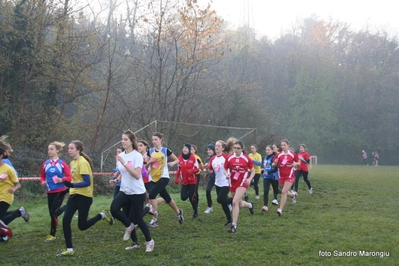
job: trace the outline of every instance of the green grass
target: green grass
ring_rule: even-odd
[[[10,224],[15,236],[8,243],[0,243],[1,264],[7,265],[151,265],[319,265],[397,265],[399,248],[398,223],[398,167],[334,166],[320,165],[313,168],[309,176],[314,188],[314,194],[309,196],[305,183],[300,180],[298,204],[288,203],[281,218],[276,215],[276,206],[270,205],[268,213],[261,213],[262,200],[255,200],[255,214],[251,216],[246,208],[241,211],[236,234],[229,234],[224,226],[225,218],[213,192],[214,212],[208,215],[202,214],[206,206],[205,192],[200,190],[200,219],[193,220],[189,202],[181,202],[177,193],[172,195],[179,207],[185,210],[185,221],[183,225],[179,225],[174,213],[166,204],[160,205],[160,227],[151,229],[152,236],[155,241],[155,250],[151,253],[145,253],[145,244],[138,250],[123,250],[131,243],[122,241],[123,226],[119,221],[112,227],[101,221],[88,230],[82,232],[78,230],[76,217],[72,223],[73,244],[76,252],[73,257],[63,258],[56,258],[56,253],[65,247],[61,224],[58,229],[57,240],[53,243],[43,243],[49,231],[50,220],[45,195],[40,202],[15,202],[10,209],[25,205],[31,216],[31,220],[27,224],[20,217]],[[108,207],[112,201],[111,197],[100,196],[95,198],[90,212],[91,216]],[[361,257],[359,251],[363,250],[368,251],[389,252],[389,257]],[[357,257],[334,257],[334,251],[339,252],[353,251],[357,253]],[[138,236],[141,243],[145,243],[143,235],[139,229]],[[331,252],[331,256],[319,256],[320,251]],[[250,199],[254,199],[254,189],[249,189]],[[144,217],[148,222],[150,217]]]

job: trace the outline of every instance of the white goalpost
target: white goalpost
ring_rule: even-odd
[[[209,143],[214,142],[220,139],[222,140],[226,140],[230,137],[235,137],[243,141],[246,146],[253,144],[256,144],[257,138],[257,129],[255,128],[232,127],[190,123],[154,120],[154,121],[139,129],[135,133],[137,137],[145,139],[150,138],[153,132],[160,132],[166,135],[164,140],[165,145],[175,151],[180,149],[182,144],[188,142],[197,146],[200,151],[200,156],[206,156],[206,148]],[[101,153],[101,171],[103,171],[104,166],[109,156],[110,151],[120,143],[120,141],[112,145]]]

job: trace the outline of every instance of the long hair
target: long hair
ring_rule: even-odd
[[[132,143],[132,145],[133,149],[137,151],[138,150],[137,139],[136,135],[134,133],[131,129],[127,129],[129,130],[126,130],[123,134],[128,136]]]
[[[238,141],[237,138],[233,137],[229,137],[231,138],[228,138],[226,142],[225,153],[227,154],[231,154],[233,152],[233,148],[234,144]]]
[[[4,159],[8,158],[8,153],[13,151],[13,150],[10,144],[5,141],[6,140],[8,136],[4,135],[3,134],[0,138],[0,154],[2,154]]]
[[[74,140],[70,142],[75,145],[76,149],[78,150],[80,155],[82,156],[88,161],[91,168],[92,171],[94,167],[93,168],[93,163],[91,158],[84,152],[83,153],[84,148],[83,143],[79,140]]]

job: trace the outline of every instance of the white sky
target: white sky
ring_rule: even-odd
[[[220,16],[231,23],[233,27],[248,24],[255,29],[260,36],[267,35],[270,39],[275,39],[279,37],[282,31],[287,31],[297,22],[314,15],[321,19],[326,19],[331,18],[338,21],[348,23],[354,31],[368,28],[370,31],[384,30],[392,35],[396,35],[399,31],[399,13],[394,0],[334,0],[247,0],[197,0],[202,4],[210,2],[212,6]]]

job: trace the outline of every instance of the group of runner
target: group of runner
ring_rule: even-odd
[[[58,157],[65,144],[61,142],[51,142],[48,147],[49,159],[42,164],[40,172],[41,183],[46,189],[48,200],[48,208],[51,220],[49,233],[44,242],[55,241],[59,215],[64,213],[63,227],[66,249],[61,251],[57,256],[70,256],[74,254],[72,243],[71,219],[78,210],[78,229],[86,230],[102,219],[112,226],[115,218],[125,225],[124,241],[131,239],[132,243],[126,250],[140,247],[136,232],[136,227],[142,231],[146,241],[146,251],[150,252],[155,248],[149,227],[158,227],[158,204],[164,202],[172,208],[180,225],[184,222],[183,211],[170,196],[166,188],[169,183],[169,167],[178,166],[174,183],[181,183],[181,200],[189,200],[193,210],[193,218],[199,218],[198,209],[199,204],[198,187],[201,170],[207,171],[207,186],[206,190],[207,208],[204,213],[209,215],[213,210],[211,191],[215,185],[217,196],[217,202],[221,205],[226,218],[229,233],[236,233],[240,208],[248,208],[250,213],[254,215],[254,203],[242,199],[247,197],[247,189],[252,183],[255,190],[255,198],[259,199],[259,178],[263,175],[264,194],[262,211],[268,212],[268,195],[272,184],[274,195],[273,204],[278,205],[277,195],[281,193],[281,201],[276,213],[281,217],[288,195],[295,204],[299,179],[302,175],[309,188],[309,194],[313,191],[307,178],[309,158],[305,145],[301,145],[298,154],[290,150],[288,140],[281,141],[281,152],[276,145],[266,147],[266,155],[263,160],[255,145],[251,145],[251,153],[245,153],[243,142],[234,138],[229,138],[226,142],[219,140],[208,145],[207,150],[208,157],[204,164],[197,154],[197,148],[189,143],[183,145],[181,154],[177,156],[168,148],[162,146],[163,135],[157,132],[152,135],[152,149],[145,140],[138,140],[131,129],[122,133],[122,147],[117,149],[116,166],[109,184],[116,187],[110,211],[104,210],[88,220],[89,210],[93,200],[93,187],[92,162],[89,156],[83,152],[83,143],[77,140],[69,142],[68,153],[72,160],[69,166]],[[1,162],[0,170],[0,241],[7,241],[13,235],[8,225],[13,219],[21,216],[25,221],[29,221],[29,215],[24,207],[11,212],[7,211],[13,200],[13,194],[20,186],[15,170],[6,163]],[[7,160],[8,152],[13,151],[3,136],[0,142],[0,156],[3,162]],[[143,216],[147,213],[153,216],[149,224],[145,223]],[[68,191],[70,195],[65,206],[61,206]],[[294,184],[296,190],[289,191]]]

